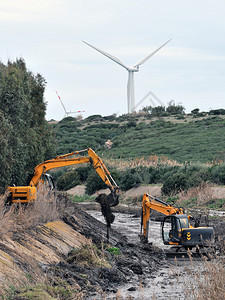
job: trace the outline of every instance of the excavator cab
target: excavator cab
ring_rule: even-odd
[[[55,183],[53,178],[50,174],[46,173],[44,175],[44,182],[49,190],[54,190],[55,188]]]
[[[164,244],[169,245],[177,245],[181,244],[182,230],[185,228],[189,228],[190,226],[188,218],[189,217],[185,214],[181,215],[172,215],[164,217],[163,221],[162,222],[162,236]]]
[[[162,222],[162,235],[163,241],[165,245],[178,245],[182,246],[186,248],[190,248],[197,246],[203,247],[201,246],[207,246],[214,241],[214,231],[212,227],[201,227],[195,228],[190,225],[188,217],[185,213],[182,215],[172,215],[166,216]]]

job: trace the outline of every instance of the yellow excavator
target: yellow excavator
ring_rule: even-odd
[[[161,223],[162,237],[164,244],[179,247],[183,247],[187,249],[190,249],[197,246],[202,247],[207,246],[214,241],[214,229],[211,227],[196,227],[191,225],[190,222],[193,218],[189,215],[186,215],[183,209],[174,207],[155,197],[147,193],[143,195],[142,207],[141,224],[141,232],[140,237],[142,242],[146,243],[148,242],[149,226],[150,213],[151,209],[161,213],[165,216]]]
[[[86,163],[90,163],[104,182],[111,192],[107,197],[108,202],[110,207],[115,206],[119,203],[118,196],[119,188],[101,159],[91,148],[88,148],[83,150],[77,151],[67,154],[65,154],[43,162],[37,166],[36,166],[33,174],[30,179],[29,186],[9,186],[8,189],[9,193],[8,202],[11,203],[27,203],[35,201],[37,198],[37,193],[39,186],[46,182],[50,188],[50,189],[54,189],[54,182],[51,175],[45,173],[49,170],[56,168]],[[88,154],[85,157],[84,153]]]

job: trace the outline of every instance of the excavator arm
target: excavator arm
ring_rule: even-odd
[[[190,221],[191,217],[190,215],[186,215],[183,209],[174,207],[166,203],[161,200],[146,193],[143,196],[142,209],[141,228],[141,232],[140,237],[142,242],[147,243],[148,241],[149,222],[151,209],[161,213],[165,216],[161,224],[162,226],[162,235],[163,241],[165,245],[172,245],[181,246],[186,248],[190,248],[198,246],[206,246],[209,242],[213,242],[214,238],[214,231],[212,227],[195,227],[191,226]]]
[[[32,177],[29,186],[19,187],[8,187],[11,194],[11,202],[27,202],[34,201],[36,197],[36,190],[41,182],[46,172],[52,169],[73,165],[86,163],[90,163],[107,186],[111,191],[112,196],[110,206],[116,206],[118,203],[118,196],[119,188],[110,173],[101,159],[90,147],[86,149],[55,157],[55,158],[48,160],[36,166]],[[86,153],[86,156],[82,155],[82,154]]]
[[[175,208],[166,203],[159,199],[147,193],[146,192],[143,196],[142,206],[141,227],[141,232],[140,236],[142,241],[147,243],[148,239],[149,223],[151,209],[161,213],[167,216],[169,215],[178,214],[184,214],[184,212],[182,208]]]

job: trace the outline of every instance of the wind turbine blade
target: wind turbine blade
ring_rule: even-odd
[[[137,63],[133,66],[131,67],[137,67],[143,64],[144,63],[157,52],[162,48],[168,43],[172,40],[171,39],[169,40],[161,46],[147,56],[143,59]]]
[[[66,112],[67,114],[66,109],[57,91],[56,92],[56,93],[62,105],[66,115]]]
[[[118,64],[127,69],[128,69],[128,66],[127,66],[117,58],[106,52],[97,48],[98,47],[95,47],[84,41],[82,42],[84,43],[91,47],[97,51],[104,55]]]

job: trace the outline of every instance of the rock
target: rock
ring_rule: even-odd
[[[128,291],[136,291],[136,287],[131,287],[126,290]]]
[[[140,275],[144,273],[143,272],[142,268],[140,264],[132,264],[130,267],[132,271],[136,274]]]

